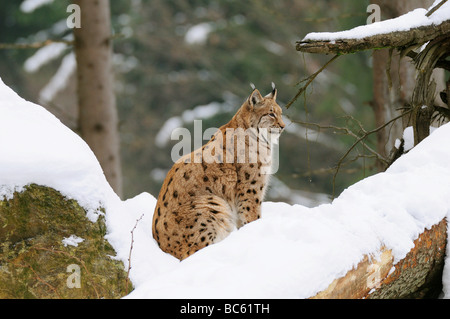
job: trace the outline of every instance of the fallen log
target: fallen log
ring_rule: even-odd
[[[441,281],[447,240],[447,222],[444,218],[440,223],[425,231],[414,241],[414,246],[406,256],[394,265],[394,259],[391,250],[383,248],[379,260],[365,256],[361,262],[344,276],[335,280],[324,290],[315,295],[312,299],[359,299],[363,298],[378,299],[436,298],[438,297],[442,290],[442,285]]]

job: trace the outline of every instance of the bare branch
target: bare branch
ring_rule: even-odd
[[[361,140],[363,140],[371,134],[374,132],[368,132],[363,128],[361,122],[357,121],[363,133],[363,136],[360,136],[353,132],[353,131],[346,127],[340,127],[332,125],[321,125],[316,123],[312,123],[294,120],[290,120],[295,123],[307,126],[314,126],[320,130],[321,129],[333,129],[333,130],[341,132],[343,134],[348,135],[358,140],[362,138]],[[372,148],[366,144],[367,143],[361,142],[362,146],[368,151],[376,158],[380,161],[386,164],[388,163],[388,160],[377,152]]]
[[[131,231],[131,242],[128,260],[128,265],[126,281],[126,294],[128,294],[129,278],[129,276],[131,268],[131,257],[134,241],[134,232],[137,226],[140,221],[144,216],[144,214],[142,214],[136,221],[136,222],[132,230]]]
[[[55,43],[64,43],[68,45],[74,45],[75,41],[71,40],[55,39],[49,39],[42,42],[26,43],[0,43],[0,49],[37,49]],[[121,33],[117,33],[108,38],[111,40],[119,39],[124,37],[125,36]]]
[[[295,120],[290,121],[307,126],[315,126],[318,130],[325,129],[332,129],[347,135],[351,136],[356,139],[354,143],[351,146],[338,161],[335,168],[333,168],[334,172],[332,181],[333,189],[333,198],[335,195],[335,183],[337,175],[341,170],[342,167],[361,158],[373,158],[383,163],[387,168],[391,162],[391,161],[380,154],[365,143],[364,140],[369,136],[383,129],[387,126],[412,112],[413,108],[405,111],[400,115],[392,119],[380,126],[370,131],[365,130],[362,124],[349,115],[349,119],[356,121],[362,134],[360,135],[355,133],[347,127],[342,127],[331,125],[323,125]],[[357,154],[354,158],[349,161],[345,161],[350,154],[359,144],[373,155]],[[326,171],[321,170],[322,173]]]
[[[287,109],[297,100],[299,96],[305,92],[307,88],[314,80],[317,76],[319,74],[330,64],[340,56],[336,55],[325,64],[317,71],[313,74],[299,83],[301,83],[306,81],[306,84],[302,87],[300,89],[294,97],[292,100],[287,103],[286,108]]]
[[[75,41],[63,40],[49,40],[51,39],[42,42],[28,43],[0,43],[0,49],[35,49],[39,48],[55,43],[64,43],[69,45],[73,45]]]
[[[449,0],[442,0],[439,4],[432,8],[426,15],[428,17],[429,17],[440,8],[443,4],[447,2]]]
[[[338,162],[337,164],[335,173],[333,177],[333,198],[335,195],[335,183],[336,177],[342,164],[345,159],[356,146],[371,134],[375,133],[381,130],[390,124],[401,118],[406,115],[412,112],[413,111],[412,109],[404,112],[400,115],[392,119],[379,127],[367,132],[356,140],[353,144],[341,158]],[[389,161],[385,159],[385,160],[382,161],[386,164],[389,164]]]

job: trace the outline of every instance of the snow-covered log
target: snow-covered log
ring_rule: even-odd
[[[444,218],[440,223],[423,232],[414,242],[414,246],[406,256],[406,257],[394,265],[392,251],[384,248],[378,260],[367,256],[353,269],[344,276],[333,281],[328,288],[315,295],[313,299],[352,299],[369,298],[373,299],[404,298],[437,298],[441,292],[442,286],[442,276],[447,239],[447,222]]]
[[[308,37],[296,43],[296,49],[300,52],[330,54],[347,54],[367,50],[387,48],[399,48],[416,47],[436,38],[450,34],[450,19],[438,25],[431,25],[421,26],[405,31],[398,31],[369,35],[360,37],[352,38],[350,33],[346,34],[342,33],[341,37],[331,39],[316,37]],[[349,35],[349,39],[344,37]]]
[[[297,41],[296,48],[298,51],[311,53],[336,54],[346,54],[366,50],[388,48],[398,48],[398,49],[419,47],[429,41],[437,38],[450,36],[450,3],[447,2],[430,16],[426,16],[432,9],[428,10],[419,8],[396,18],[356,27],[350,30],[338,32],[315,32],[307,34],[302,40]],[[431,7],[435,7],[438,1]]]

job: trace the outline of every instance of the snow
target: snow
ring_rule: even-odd
[[[404,152],[406,152],[410,150],[414,147],[414,134],[413,127],[411,126],[409,126],[405,128],[403,133],[404,147]],[[436,131],[436,127],[431,127],[430,125],[430,133],[432,133],[435,129]],[[399,148],[396,146],[397,150]],[[396,144],[397,145],[397,141]]]
[[[416,27],[433,25],[438,25],[445,21],[450,19],[450,2],[446,2],[443,6],[433,13],[430,17],[425,17],[429,9],[419,8],[400,16],[396,18],[356,27],[350,30],[338,32],[315,32],[307,34],[305,38],[301,41],[334,41],[342,39],[361,39],[379,34],[385,34],[398,31],[407,31]],[[430,8],[431,9],[441,1],[437,0]]]
[[[55,188],[67,197],[77,200],[87,211],[87,215],[92,221],[100,214],[99,209],[104,207],[107,227],[106,237],[116,251],[116,258],[122,261],[127,270],[130,251],[132,229],[134,242],[131,257],[130,278],[135,288],[126,298],[307,298],[326,288],[333,280],[344,275],[361,261],[366,254],[379,259],[382,246],[392,250],[395,263],[404,258],[413,246],[413,241],[425,230],[440,222],[450,211],[450,149],[447,145],[450,137],[450,123],[442,126],[409,152],[397,160],[387,171],[367,178],[351,186],[332,202],[311,208],[283,203],[265,202],[262,207],[262,218],[232,233],[223,241],[205,248],[181,262],[160,250],[152,237],[151,227],[153,211],[156,203],[155,197],[145,192],[133,198],[123,201],[112,191],[95,156],[84,141],[66,127],[56,118],[40,106],[22,99],[0,80],[0,198],[11,198],[14,190],[20,190],[30,182]],[[444,275],[444,297],[450,297],[450,260],[446,260]]]
[[[411,150],[414,146],[414,135],[413,128],[414,127],[410,126],[406,128],[405,129],[403,133],[403,138],[405,142],[404,146],[404,150],[405,152]]]
[[[63,43],[52,43],[48,45],[41,48],[34,54],[29,58],[25,61],[24,66],[25,70],[30,73],[33,73],[40,69],[44,65],[53,60],[59,57],[64,51],[67,47],[67,44]]]
[[[66,127],[55,117],[40,106],[24,100],[0,81],[0,198],[11,198],[15,189],[21,190],[27,184],[34,183],[51,187],[60,191],[63,195],[77,200],[88,212],[88,217],[94,221],[98,216],[98,208],[104,204],[106,179],[94,154],[83,140]]]
[[[64,57],[57,71],[50,80],[40,92],[40,98],[42,102],[47,103],[53,100],[57,93],[66,88],[71,75],[76,71],[76,60],[75,55],[72,51]]]
[[[38,8],[45,5],[52,3],[55,0],[25,0],[21,3],[20,8],[24,13],[31,13]]]
[[[184,41],[188,44],[203,44],[205,43],[207,39],[209,34],[213,31],[214,31],[214,24],[212,23],[204,22],[193,26],[188,29],[185,35]]]
[[[78,247],[78,244],[84,241],[84,239],[75,235],[71,235],[70,237],[67,237],[62,240],[62,242],[66,248],[69,244],[71,246]]]

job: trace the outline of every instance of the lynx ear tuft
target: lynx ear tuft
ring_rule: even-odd
[[[252,83],[250,83],[251,88],[254,90],[255,90],[255,85]]]
[[[267,95],[266,94],[266,98],[270,98],[271,99],[276,100],[277,92],[277,88],[276,90],[274,82],[270,83],[272,84],[272,92]]]
[[[277,89],[273,89],[272,94],[271,92],[272,98],[274,101],[275,101],[277,97]]]

